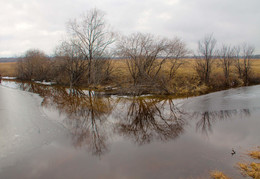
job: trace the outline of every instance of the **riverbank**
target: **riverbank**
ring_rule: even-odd
[[[176,93],[163,93],[160,91],[156,91],[156,87],[154,91],[154,89],[150,89],[145,87],[143,88],[139,86],[120,87],[114,86],[105,86],[97,85],[99,86],[87,87],[77,87],[73,88],[73,89],[85,91],[92,91],[98,94],[105,96],[109,96],[113,95],[120,96],[130,96],[128,97],[137,96],[144,96],[153,98],[168,99],[166,98],[175,99],[193,97],[207,94],[211,93],[230,89],[234,89],[242,87],[243,86],[231,87],[227,87],[215,89],[214,88],[210,88],[204,85],[204,86],[193,87],[192,91],[187,89],[176,91]],[[18,80],[14,77],[3,77],[2,79],[3,83],[6,82],[13,82],[21,84],[31,84],[48,86],[52,87],[59,88],[69,89],[69,86],[55,84],[55,82],[28,81],[24,81]],[[13,87],[13,85],[9,86]],[[253,86],[255,85],[250,85]]]
[[[231,67],[230,78],[230,84],[226,86],[222,70],[217,59],[214,65],[212,73],[212,77],[209,84],[201,83],[194,69],[195,59],[180,59],[182,64],[175,74],[173,78],[169,79],[167,76],[169,69],[168,61],[164,64],[163,64],[161,72],[157,79],[152,80],[152,79],[145,80],[139,84],[133,84],[127,65],[125,60],[118,60],[110,60],[111,70],[108,81],[87,85],[86,79],[84,79],[78,84],[73,87],[84,89],[92,90],[104,93],[108,95],[126,95],[130,96],[143,95],[164,95],[171,96],[176,98],[185,97],[196,96],[222,90],[244,86],[243,80],[239,78],[237,73],[235,67]],[[260,84],[260,59],[252,59],[252,72],[250,81],[249,85],[253,85]],[[17,66],[15,62],[10,63],[0,63],[0,73],[2,73],[2,76],[16,76]],[[59,74],[59,79],[55,78],[51,80],[46,80],[41,83],[60,85],[64,87],[71,87],[66,76],[61,76],[66,74]]]

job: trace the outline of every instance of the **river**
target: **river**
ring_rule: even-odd
[[[141,96],[143,97],[108,96],[90,91],[75,89],[71,90],[64,88],[32,83],[21,83],[13,81],[3,80],[0,88],[0,178],[113,178],[209,178],[209,172],[213,170],[219,170],[233,178],[244,178],[236,167],[236,163],[248,159],[245,152],[260,145],[260,86],[243,87],[185,99],[172,99],[164,97]],[[232,148],[236,153],[232,155]]]

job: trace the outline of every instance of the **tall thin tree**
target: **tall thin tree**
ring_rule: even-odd
[[[211,76],[213,60],[215,55],[215,51],[216,41],[212,34],[204,37],[204,39],[198,42],[198,53],[196,57],[197,59],[195,65],[195,69],[202,82],[203,82],[208,85],[209,84],[210,76]]]
[[[245,86],[249,85],[249,81],[251,77],[252,73],[252,66],[251,62],[253,55],[254,51],[254,47],[247,44],[243,44],[242,49],[242,71],[244,84]]]
[[[223,44],[221,48],[218,52],[218,56],[220,60],[220,64],[224,74],[225,80],[225,85],[228,86],[230,85],[230,73],[231,67],[234,63],[235,53],[235,49],[230,46]]]
[[[104,13],[102,11],[95,9],[89,10],[87,14],[83,14],[78,20],[70,20],[68,24],[68,29],[71,36],[74,40],[75,44],[79,49],[82,54],[84,60],[88,60],[88,82],[90,85],[93,81],[93,74],[92,70],[93,66],[93,61],[96,60],[103,59],[107,55],[107,51],[109,47],[115,40],[115,35],[109,29],[104,17]]]

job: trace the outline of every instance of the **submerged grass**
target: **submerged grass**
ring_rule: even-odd
[[[260,179],[260,163],[252,162],[250,163],[238,163],[237,165],[241,172],[244,176],[248,176],[255,179]],[[247,155],[251,157],[253,159],[260,160],[260,147],[256,147],[258,148],[255,150],[253,150],[247,153]]]
[[[232,179],[230,178],[220,171],[214,170],[216,171],[211,171],[210,174],[213,179]]]
[[[253,162],[249,164],[243,163],[238,163],[238,166],[241,172],[244,176],[248,176],[255,179],[260,179],[260,163],[257,163]]]
[[[236,167],[238,168],[243,176],[248,177],[255,179],[260,179],[260,163],[258,163],[254,161],[255,162],[247,162],[249,163],[241,162],[237,163]],[[214,179],[230,179],[230,178],[226,176],[223,172],[219,171],[215,170],[217,171],[212,171],[210,172],[210,176]],[[257,160],[259,161],[260,159],[260,146],[256,149],[251,151],[246,154],[252,158],[252,159]]]
[[[260,161],[260,147],[259,145],[258,150],[251,151],[247,154],[252,158],[255,159],[259,159]]]

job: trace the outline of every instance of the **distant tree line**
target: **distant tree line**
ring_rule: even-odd
[[[1,59],[0,57],[0,62],[17,62],[20,58],[11,57],[7,58],[2,57]]]
[[[179,68],[186,63],[183,58],[192,54],[185,44],[181,39],[176,37],[171,39],[158,37],[151,34],[139,33],[138,32],[127,36],[119,35],[111,31],[104,18],[104,12],[94,9],[89,11],[78,19],[70,20],[67,25],[67,37],[55,48],[55,56],[50,58],[40,50],[34,49],[27,51],[17,65],[17,78],[24,80],[41,80],[54,81],[59,84],[72,86],[96,86],[94,85],[117,83],[113,81],[112,73],[117,70],[112,63],[114,57],[122,57],[127,67],[127,71],[132,79],[128,79],[134,88],[152,87],[167,93],[171,92],[169,82],[176,78],[176,74]],[[213,67],[213,63],[221,67],[224,79],[224,86],[228,87],[234,85],[235,81],[231,78],[231,71],[235,71],[243,82],[243,85],[249,85],[252,77],[252,71],[251,60],[253,57],[254,49],[251,45],[244,44],[241,46],[232,46],[224,44],[218,49],[216,49],[216,41],[212,35],[208,35],[198,42],[198,50],[194,57],[196,60],[194,66],[197,76],[196,77],[199,81],[199,85],[214,86],[214,80],[216,80],[212,73]],[[162,66],[167,66],[167,73]]]

